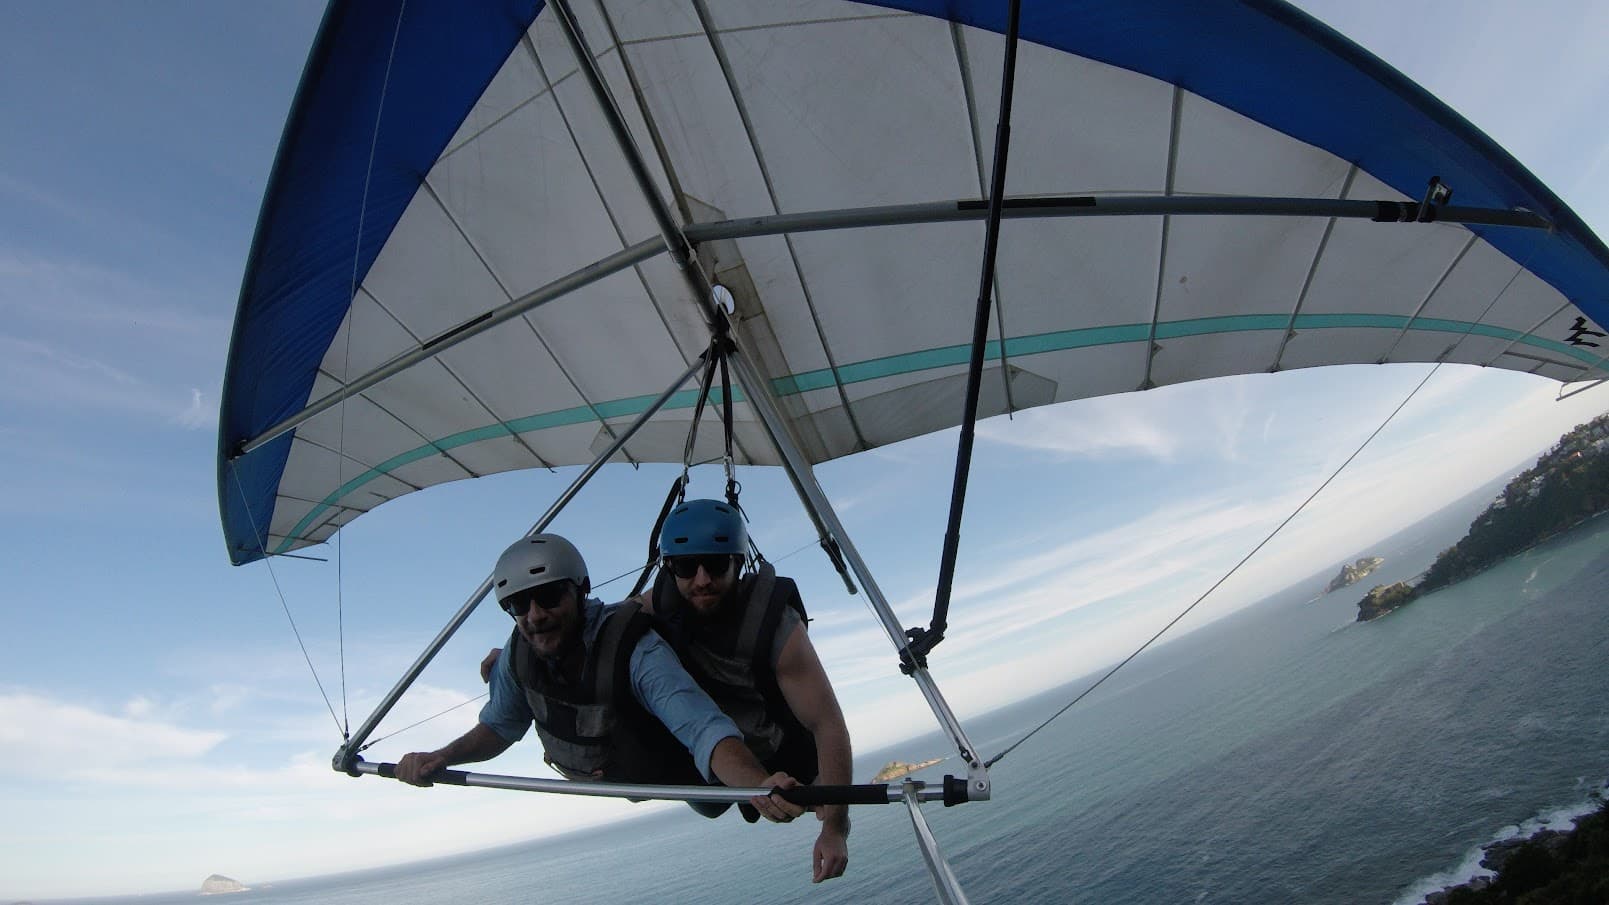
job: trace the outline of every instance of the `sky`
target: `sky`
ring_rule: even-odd
[[[330,771],[342,714],[355,726],[487,572],[500,549],[530,526],[574,473],[502,475],[405,497],[358,521],[318,553],[331,561],[227,566],[214,497],[216,408],[235,300],[266,176],[323,5],[290,0],[251,4],[0,1],[0,359],[0,802],[0,900],[189,889],[215,871],[253,883],[468,850],[642,813],[629,804],[455,789],[424,791]],[[1039,409],[981,424],[948,639],[933,657],[933,673],[963,720],[1115,662],[1213,584],[1319,485],[1420,381],[1429,366],[1343,368],[1211,381]],[[1609,227],[1609,60],[1599,52],[1609,9],[1589,2],[1485,3],[1314,2],[1305,6],[1439,95],[1513,153],[1602,235]],[[1567,429],[1609,408],[1606,389],[1555,402],[1557,385],[1519,374],[1444,367],[1326,492],[1179,627],[1187,631],[1369,551],[1369,545],[1528,462]],[[835,682],[859,751],[868,752],[935,727],[862,597],[843,593],[781,473],[756,469],[742,477],[759,545],[799,581],[815,619],[811,634]],[[822,465],[817,474],[905,625],[925,623],[931,606],[956,437],[952,430]],[[578,541],[599,581],[636,565],[672,471],[648,466],[599,479],[553,527]],[[483,606],[399,706],[380,735],[480,694],[474,663],[508,633],[507,617]],[[371,760],[438,746],[471,725],[475,704],[376,745]],[[490,769],[544,775],[533,743],[524,743]],[[694,492],[719,494],[713,474]]]

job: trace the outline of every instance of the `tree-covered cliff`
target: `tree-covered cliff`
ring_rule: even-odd
[[[1609,415],[1604,415],[1569,432],[1532,467],[1510,481],[1500,496],[1472,524],[1466,538],[1439,555],[1420,585],[1421,593],[1449,585],[1609,507]]]
[[[1565,435],[1531,467],[1512,479],[1495,501],[1474,520],[1464,538],[1440,554],[1417,585],[1401,584],[1375,588],[1359,604],[1361,622],[1391,611],[1423,594],[1453,584],[1609,508],[1609,413],[1576,428]]]

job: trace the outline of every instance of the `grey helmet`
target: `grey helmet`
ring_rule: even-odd
[[[506,549],[499,558],[493,574],[494,591],[500,603],[513,595],[526,590],[562,580],[574,581],[584,594],[589,588],[587,567],[579,551],[571,542],[558,534],[535,534],[521,539]]]

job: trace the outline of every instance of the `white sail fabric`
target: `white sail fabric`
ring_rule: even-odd
[[[1604,376],[1598,324],[1558,286],[1529,270],[1529,250],[1556,240],[1548,231],[1308,217],[1152,215],[1007,219],[1001,233],[992,348],[979,415],[1210,377],[1347,363],[1444,361],[1516,369],[1564,381]],[[582,29],[656,182],[684,225],[786,214],[985,198],[998,102],[1002,36],[935,16],[843,2],[708,2],[707,22],[686,2],[576,3]],[[251,532],[230,532],[237,562],[322,541],[348,520],[412,489],[512,469],[588,462],[710,343],[700,305],[669,255],[659,254],[547,303],[396,375],[295,428],[270,503],[253,507]],[[550,8],[541,10],[410,195],[358,284],[303,402],[314,400],[492,310],[660,233]],[[705,272],[734,295],[738,338],[754,355],[809,459],[820,462],[958,423],[985,226],[976,220],[809,231],[704,242],[696,251]],[[1234,196],[1419,201],[1347,159],[1161,77],[1038,44],[1026,24],[1017,70],[1007,196]],[[686,394],[626,446],[622,461],[681,461],[691,410]],[[736,409],[739,461],[769,465],[777,459],[745,404]],[[332,258],[367,240],[363,209],[342,214]],[[224,508],[254,492],[231,482],[232,446],[249,436],[225,437]],[[698,455],[719,454],[719,431],[706,420]],[[399,40],[387,68],[432,48]],[[231,363],[231,404],[245,404],[244,378]],[[376,130],[402,129],[388,97]]]

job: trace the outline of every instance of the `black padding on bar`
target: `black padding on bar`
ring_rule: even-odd
[[[828,785],[808,785],[785,789],[776,789],[771,793],[793,803],[810,806],[823,805],[890,804],[889,784],[847,785],[838,786]]]
[[[1003,199],[1002,204],[1003,209],[1058,208],[1075,207],[1097,207],[1097,200],[1090,196],[1079,196],[1077,197],[1037,197],[1013,199]],[[957,202],[957,210],[988,210],[987,200],[967,200]]]
[[[467,771],[442,769],[429,776],[430,782],[437,783],[464,786],[468,785],[467,777],[470,775]],[[396,763],[377,763],[377,775],[387,778],[396,779]]]
[[[428,349],[440,344],[492,318],[495,312],[487,311],[474,318],[452,328],[440,335],[422,344],[421,348]]]
[[[1374,218],[1374,222],[1400,222],[1415,219],[1418,205],[1411,202],[1376,201],[1377,212]]]
[[[796,804],[811,806],[821,805],[884,804],[890,803],[888,784],[804,786],[773,790],[774,794]],[[429,779],[434,783],[464,786],[469,785],[467,779],[471,774],[466,771],[443,769],[431,775]],[[396,779],[396,763],[379,763],[375,765],[377,776]],[[654,786],[645,784],[642,788],[650,791]]]

